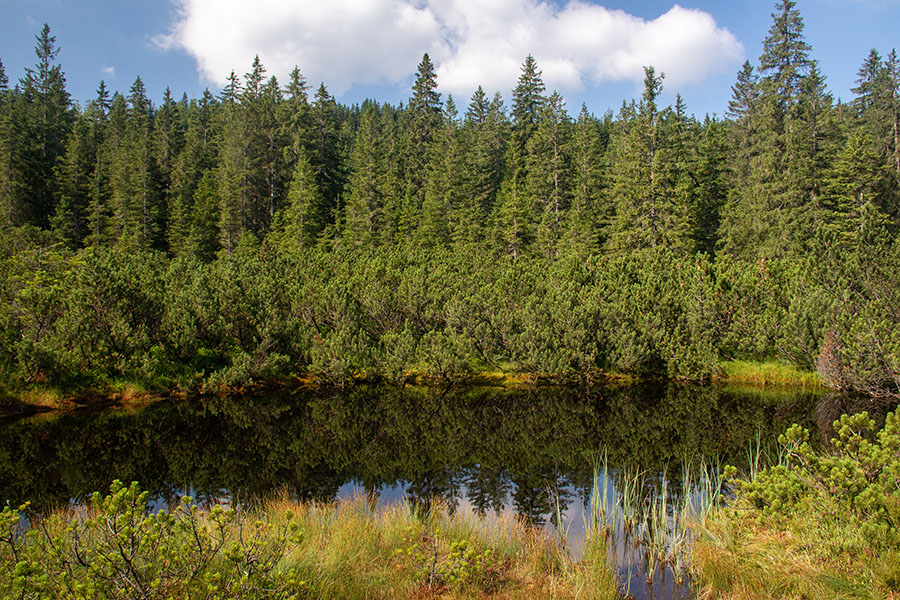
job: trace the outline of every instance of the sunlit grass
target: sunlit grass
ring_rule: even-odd
[[[756,385],[761,386],[787,386],[815,390],[824,389],[824,385],[818,374],[813,372],[804,372],[791,365],[772,361],[767,362],[727,361],[720,364],[720,374],[715,380],[727,383]]]
[[[16,579],[0,585],[0,592],[54,594],[69,586],[88,585],[95,573],[78,557],[100,555],[112,567],[101,584],[128,591],[142,580],[180,594],[197,586],[177,578],[193,571],[196,581],[242,589],[257,580],[246,578],[258,556],[268,570],[263,580],[272,592],[247,597],[290,597],[331,599],[504,598],[617,599],[615,577],[607,567],[605,540],[588,538],[584,558],[575,562],[562,542],[543,529],[525,525],[513,515],[479,516],[464,510],[452,512],[437,500],[427,513],[403,501],[379,507],[363,494],[337,502],[296,501],[281,497],[230,513],[219,508],[190,508],[190,500],[167,515],[151,519],[134,518],[132,510],[145,500],[121,488],[101,506],[94,500],[89,508],[65,508],[46,517],[25,536],[17,529],[20,517],[6,509],[0,522],[0,566],[0,571],[17,572]],[[175,523],[162,529],[171,540],[160,540],[159,528],[152,523]],[[167,572],[167,568],[184,563],[183,570]],[[202,547],[206,558],[193,556]]]

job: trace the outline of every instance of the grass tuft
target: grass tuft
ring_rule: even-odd
[[[801,371],[792,365],[774,361],[762,362],[736,361],[725,361],[719,365],[720,375],[716,379],[722,382],[732,384],[745,384],[761,386],[786,386],[814,390],[824,389],[824,384],[817,373]]]

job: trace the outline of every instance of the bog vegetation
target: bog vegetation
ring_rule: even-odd
[[[190,598],[268,598],[291,599],[336,598],[443,598],[534,597],[615,599],[617,582],[605,566],[606,546],[599,536],[587,544],[584,560],[575,565],[557,542],[511,518],[488,523],[435,506],[427,515],[418,515],[405,505],[375,512],[364,496],[340,505],[275,501],[257,509],[237,511],[217,506],[202,510],[187,496],[177,506],[155,513],[148,512],[148,495],[134,482],[129,487],[115,480],[106,496],[95,492],[84,511],[55,513],[24,533],[19,525],[19,511],[4,507],[0,515],[0,562],[6,574],[0,582],[0,598],[138,598],[145,599]]]
[[[895,51],[865,57],[851,102],[834,102],[803,35],[803,22],[792,0],[778,1],[762,56],[739,71],[725,118],[694,118],[679,95],[674,106],[658,105],[664,75],[647,66],[643,95],[598,118],[584,106],[570,113],[560,94],[546,91],[536,59],[526,57],[510,105],[478,88],[460,113],[453,98],[440,96],[433,63],[423,56],[408,104],[340,105],[322,83],[311,97],[299,68],[283,86],[256,58],[244,76],[233,74],[220,92],[151,102],[139,77],[127,92],[111,94],[102,81],[95,100],[73,105],[49,27],[37,34],[37,64],[12,88],[0,62],[0,372],[7,386],[109,387],[121,381],[178,389],[219,388],[306,374],[337,382],[359,377],[401,380],[411,374],[457,380],[478,372],[510,369],[576,379],[607,372],[703,379],[718,375],[722,361],[773,362],[818,375],[830,387],[895,397],[900,389],[900,244],[896,236],[900,218],[900,62]]]

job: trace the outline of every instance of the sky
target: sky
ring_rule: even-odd
[[[35,63],[34,37],[47,22],[60,50],[59,57],[72,99],[84,103],[94,97],[101,78],[109,88],[126,93],[138,75],[144,82],[153,101],[158,103],[168,85],[175,97],[199,97],[206,87],[218,94],[231,70],[243,76],[257,54],[270,74],[286,84],[288,72],[297,65],[315,91],[321,81],[340,102],[352,104],[370,97],[395,104],[407,101],[418,64],[426,51],[436,66],[439,90],[463,109],[479,84],[490,94],[500,91],[508,102],[526,55],[534,55],[548,88],[564,95],[569,112],[576,115],[583,103],[596,115],[618,110],[623,100],[640,97],[645,64],[665,73],[662,104],[671,103],[679,92],[691,113],[724,115],[736,74],[745,60],[757,63],[770,23],[775,0],[683,0],[678,4],[657,0],[183,0],[0,0],[0,57],[12,85]],[[883,55],[900,45],[900,0],[796,0],[805,24],[805,35],[836,99],[850,100],[859,67],[873,47]]]

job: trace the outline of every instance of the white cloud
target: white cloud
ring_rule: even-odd
[[[110,76],[111,78],[115,78],[116,72],[115,67],[109,66],[103,66],[105,67],[101,68],[101,72],[105,74]]]
[[[282,78],[297,64],[313,85],[322,80],[338,96],[357,84],[399,83],[407,80],[425,51],[436,63],[440,91],[466,95],[480,84],[488,91],[512,89],[525,55],[534,54],[549,89],[574,90],[608,81],[642,81],[644,64],[666,73],[666,85],[670,90],[732,69],[743,60],[744,49],[732,33],[718,26],[710,14],[676,5],[655,19],[645,20],[620,11],[577,0],[559,6],[539,0],[258,0],[250,4],[241,0],[171,0],[178,5],[179,16],[168,34],[155,39],[160,46],[183,48],[195,57],[201,75],[220,86],[232,69],[243,74],[257,53],[269,72]]]

